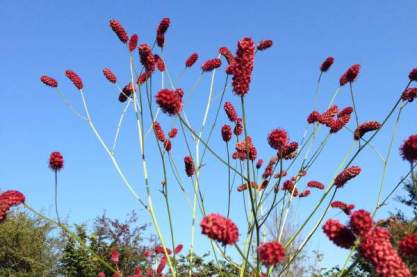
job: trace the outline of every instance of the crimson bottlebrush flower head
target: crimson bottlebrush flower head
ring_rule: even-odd
[[[156,246],[154,250],[155,254],[165,254],[165,250],[169,255],[173,252],[169,249],[164,247],[165,246],[159,245],[157,246]]]
[[[332,122],[334,121],[334,117],[339,113],[339,108],[335,105],[330,106],[325,112],[320,115],[318,119],[318,122],[325,125],[329,127],[331,127]]]
[[[169,131],[168,135],[170,139],[171,137],[171,139],[176,137],[177,133],[178,133],[178,129],[177,128],[173,128]]]
[[[64,159],[61,153],[59,152],[53,152],[50,154],[49,161],[49,166],[52,170],[57,171],[61,170],[63,168],[64,164]]]
[[[259,42],[257,46],[257,50],[261,51],[264,50],[268,49],[269,48],[273,45],[273,41],[271,40],[263,40]]]
[[[322,72],[327,72],[334,62],[334,58],[333,57],[330,57],[326,58],[322,64],[321,63],[320,70]]]
[[[164,255],[164,257],[162,257],[158,265],[156,272],[159,276],[160,275],[164,269],[167,263],[167,259]]]
[[[257,252],[259,257],[260,262],[264,265],[268,267],[274,266],[283,261],[285,257],[285,249],[281,244],[281,243],[277,241],[273,241],[271,242],[267,242],[262,244],[257,248]]]
[[[41,82],[48,86],[55,88],[58,86],[58,83],[54,78],[44,75],[40,77]]]
[[[252,142],[252,140],[250,136],[249,135],[246,139],[241,141],[236,144],[235,151],[232,156],[233,159],[239,159],[242,161],[247,159],[248,158],[253,161],[256,160],[257,152],[256,148],[255,147]]]
[[[240,192],[247,190],[249,187],[247,183],[243,184],[237,187],[237,191]],[[256,189],[258,188],[258,185],[254,182],[250,182],[250,187]]]
[[[350,215],[352,210],[356,207],[352,204],[347,204],[341,201],[335,201],[331,202],[331,208],[337,208],[343,211],[346,215]]]
[[[283,183],[283,187],[282,189],[289,192],[289,193],[293,195],[291,196],[297,197],[298,195],[298,190],[295,186],[295,183],[291,180],[287,180]]]
[[[279,149],[277,154],[278,158],[287,160],[292,159],[296,156],[298,147],[298,143],[296,142],[291,142],[286,144],[280,148]]]
[[[361,168],[357,166],[352,166],[350,167],[345,169],[336,177],[334,181],[334,185],[338,188],[343,187],[346,182],[360,174],[361,170]]]
[[[7,190],[9,191],[0,192],[0,223],[5,219],[9,210],[14,206],[20,205],[21,204],[25,202],[25,197],[21,192],[14,190]]]
[[[229,142],[232,137],[232,131],[231,126],[227,125],[226,123],[221,129],[221,133],[223,141],[225,142]]]
[[[142,73],[138,76],[137,83],[138,84],[142,84],[146,83],[147,80],[151,77],[152,73],[152,71],[146,71]]]
[[[237,45],[237,51],[235,57],[235,61],[233,64],[233,77],[232,81],[233,91],[237,94],[235,95],[243,96],[247,94],[249,90],[250,86],[251,77],[253,69],[254,61],[255,45],[252,39],[247,37],[240,40]]]
[[[114,264],[118,264],[119,262],[119,257],[120,255],[118,251],[116,250],[112,250],[111,255],[111,260]]]
[[[204,62],[201,67],[203,72],[208,72],[218,68],[221,66],[221,60],[217,58],[213,58],[215,59],[211,59]]]
[[[228,118],[231,122],[236,122],[238,118],[238,116],[235,108],[231,102],[225,102],[224,105],[224,109]]]
[[[155,63],[157,68],[160,72],[164,72],[165,70],[165,64],[162,58],[158,55],[154,55]]]
[[[355,64],[348,68],[347,71],[340,77],[339,84],[340,82],[340,86],[344,86],[345,84],[353,82],[357,77],[360,71],[360,66],[359,64]]]
[[[311,191],[307,189],[305,190],[299,194],[299,197],[302,198],[309,196],[311,193]]]
[[[411,274],[407,267],[402,260],[395,249],[393,247],[390,240],[390,233],[385,229],[380,227],[376,227],[369,232],[366,236],[362,237],[361,242],[359,246],[359,253],[364,259],[372,264],[378,277],[389,277],[396,276],[407,277],[411,277]]]
[[[162,89],[157,93],[156,97],[156,101],[164,113],[167,113],[172,116],[172,115],[176,115],[180,113],[182,109],[182,101],[183,93],[182,89],[168,90],[170,89]]]
[[[115,19],[111,19],[109,22],[110,26],[112,29],[116,34],[120,40],[121,41],[124,43],[126,43],[128,40],[129,39],[127,33],[123,27],[120,23],[120,22]]]
[[[236,136],[240,136],[242,134],[243,130],[243,123],[241,118],[237,118],[235,122],[234,133]]]
[[[347,249],[351,248],[354,244],[356,238],[355,237],[351,230],[346,226],[342,224],[337,220],[331,219],[330,219],[326,221],[326,222],[323,226],[323,231],[329,239],[330,240],[336,245],[342,248],[346,248]]]
[[[413,68],[409,74],[409,77],[410,81],[417,81],[417,68],[414,68],[414,70]]]
[[[417,259],[417,234],[406,234],[399,242],[399,253],[403,256],[414,259]]]
[[[75,87],[80,90],[83,89],[83,83],[80,77],[74,71],[70,70],[66,70],[65,73],[66,77],[71,80]]]
[[[348,123],[351,118],[351,115],[349,114],[347,114],[342,117],[335,119],[331,121],[330,122],[330,133],[336,133],[342,129]]]
[[[339,112],[338,111],[337,118],[339,118],[339,119],[352,114],[353,110],[353,108],[349,106],[350,107],[347,107],[343,109]]]
[[[193,161],[191,157],[190,156],[186,156],[184,159],[185,169],[185,171],[188,177],[190,177],[194,175],[195,171],[195,169]]]
[[[415,163],[413,162],[417,161],[417,135],[411,135],[403,144],[400,149],[401,156],[402,156],[404,160],[408,160],[411,163]]]
[[[282,149],[288,142],[288,136],[287,132],[283,129],[273,129],[269,134],[267,138],[269,144],[273,149],[278,150]]]
[[[258,190],[262,190],[266,189],[269,183],[269,181],[267,180],[263,180],[261,184],[259,186]]]
[[[159,141],[164,142],[165,140],[165,135],[160,125],[156,120],[155,122],[153,122],[152,126],[156,137]]]
[[[133,34],[130,38],[129,40],[128,47],[130,52],[134,51],[136,49],[138,42],[139,38],[137,34]]]
[[[312,111],[307,118],[307,122],[310,124],[314,123],[318,121],[320,117],[320,113],[316,111]]]
[[[318,190],[322,190],[324,189],[324,185],[320,182],[312,180],[313,181],[309,181],[307,184],[308,187],[313,188],[320,189]]]
[[[221,47],[219,50],[219,52],[226,60],[229,65],[234,63],[235,59],[231,51],[226,47]]]
[[[179,254],[183,249],[183,245],[181,244],[179,244],[175,247],[174,252],[175,254]]]
[[[143,66],[144,66],[146,72],[147,71],[153,72],[155,69],[155,59],[153,53],[152,55],[152,50],[149,45],[145,44],[140,44],[138,52],[139,50],[140,61]]]
[[[164,34],[166,32],[170,25],[170,19],[167,17],[166,17],[161,20],[159,26],[158,24],[157,33],[160,34]]]
[[[117,78],[115,74],[108,68],[104,68],[103,71],[103,73],[106,79],[110,82],[114,84],[117,82]]]
[[[192,53],[187,59],[185,62],[185,66],[188,68],[192,66],[198,59],[198,54],[196,53]]]
[[[365,122],[359,125],[354,132],[354,139],[357,140],[361,139],[364,135],[368,132],[374,131],[380,129],[382,126],[379,122],[375,121],[367,121],[369,122]]]
[[[374,225],[373,220],[371,214],[367,211],[361,209],[353,212],[350,217],[350,227],[352,231],[356,234],[361,237],[365,236],[373,227]]]
[[[262,167],[264,161],[261,159],[259,159],[256,164],[256,168],[259,169]]]
[[[239,236],[239,231],[236,225],[233,221],[218,214],[208,214],[201,220],[200,226],[202,229],[202,234],[207,235],[211,239],[215,240],[225,245],[231,245],[235,244],[238,240]]]
[[[123,87],[122,91],[119,95],[119,101],[122,103],[124,103],[132,94],[134,90],[134,88],[132,84],[130,83]]]
[[[271,158],[266,167],[262,176],[262,178],[266,179],[267,178],[272,176],[274,167],[276,164],[278,160],[279,159],[275,156]]]
[[[170,140],[169,139],[165,139],[163,142],[164,149],[168,152],[170,152],[172,148],[172,144]]]
[[[404,101],[412,102],[413,100],[417,98],[417,88],[407,88],[402,94],[401,99]]]

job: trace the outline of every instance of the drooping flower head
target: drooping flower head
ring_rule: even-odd
[[[410,81],[417,81],[417,68],[414,68],[410,71],[409,76]]]
[[[311,191],[307,189],[306,189],[300,193],[299,196],[301,198],[303,198],[309,196],[311,193]]]
[[[104,68],[103,71],[103,73],[106,79],[110,82],[114,84],[117,82],[117,78],[115,74],[108,68]]]
[[[188,68],[192,66],[198,59],[198,54],[196,53],[192,53],[187,59],[185,63],[186,68]]]
[[[326,221],[326,222],[323,226],[323,231],[329,239],[330,240],[336,245],[342,248],[346,248],[347,249],[351,248],[354,244],[356,238],[355,237],[351,230],[346,226],[342,224],[337,220],[331,219],[330,219]]]
[[[83,89],[83,83],[81,79],[78,75],[78,74],[71,70],[66,70],[65,73],[66,77],[71,80],[75,87],[80,90]]]
[[[40,79],[42,83],[43,83],[48,86],[55,88],[58,86],[58,82],[53,78],[45,75],[42,75]]]
[[[316,188],[320,190],[323,190],[324,189],[324,185],[320,182],[312,180],[311,182],[310,180],[307,184],[308,187],[312,188]]]
[[[190,177],[194,175],[195,171],[195,169],[193,161],[191,157],[190,156],[186,156],[184,159],[185,169],[185,171],[188,177]]]
[[[321,63],[320,70],[322,72],[327,72],[334,62],[334,58],[333,57],[330,57],[326,58],[322,64]]]
[[[20,205],[21,204],[25,202],[25,197],[21,192],[14,190],[6,190],[8,191],[0,192],[0,223],[5,220],[6,217],[9,210],[14,206]]]
[[[238,240],[239,236],[239,231],[235,223],[231,220],[226,218],[221,215],[217,214],[207,214],[202,220],[200,224],[202,230],[202,234],[207,235],[211,239],[215,240],[225,245],[231,245],[235,244]]]
[[[226,60],[229,65],[234,63],[235,59],[231,51],[226,47],[222,47],[219,49],[219,53],[224,57],[225,57]]]
[[[310,124],[314,123],[318,121],[320,117],[320,113],[317,111],[312,111],[307,118],[307,122]]]
[[[271,242],[263,243],[257,248],[257,252],[260,260],[262,264],[268,267],[274,266],[283,261],[285,257],[285,249],[281,244],[281,243],[277,241],[273,241]]]
[[[128,47],[130,52],[132,52],[136,49],[138,42],[139,38],[137,34],[133,34],[130,38],[129,40]]]
[[[415,163],[413,162],[417,161],[417,135],[411,135],[403,144],[400,149],[401,156],[402,156],[404,160],[408,160],[411,163]]]
[[[233,68],[233,78],[232,82],[233,90],[236,94],[236,95],[243,96],[247,94],[249,90],[250,86],[251,77],[253,69],[254,61],[255,45],[252,39],[247,37],[240,40],[237,45],[237,51],[235,57],[235,62]]]
[[[122,91],[119,95],[119,101],[123,103],[124,102],[131,96],[134,91],[134,87],[131,82],[123,87]]]
[[[52,170],[57,171],[61,170],[63,168],[64,164],[64,159],[61,153],[56,151],[51,153],[49,159],[49,166]]]
[[[203,72],[208,72],[220,67],[221,65],[221,60],[217,58],[213,58],[215,59],[211,59],[204,62],[201,67]]]
[[[279,148],[277,154],[278,158],[287,160],[295,158],[297,153],[298,147],[298,143],[296,142],[290,142],[280,147]]]
[[[355,177],[360,174],[361,170],[361,168],[357,166],[352,166],[345,169],[335,178],[334,183],[337,188],[343,187],[345,183],[346,183],[351,179]]]
[[[257,48],[258,49],[256,50],[261,51],[265,50],[269,48],[273,45],[273,41],[271,40],[262,40],[258,43]]]
[[[340,78],[339,82],[341,87],[342,86],[343,86],[356,80],[356,79],[359,74],[360,70],[360,66],[359,64],[355,64],[346,70],[346,71]]]
[[[111,19],[109,22],[110,26],[112,29],[116,34],[120,40],[121,41],[124,43],[126,43],[128,40],[129,39],[127,33],[123,27],[120,23],[120,22],[115,19]]]
[[[181,112],[182,108],[182,101],[183,93],[182,89],[168,90],[170,89],[162,89],[157,93],[156,97],[156,101],[164,113],[167,113],[172,116],[172,115],[176,115]]]
[[[346,215],[350,215],[352,210],[356,207],[352,204],[347,204],[341,201],[335,201],[331,202],[331,208],[337,208],[343,211]]]
[[[380,129],[382,126],[379,122],[375,121],[367,121],[369,122],[365,122],[359,125],[354,132],[354,139],[357,140],[361,139],[364,135],[368,132],[374,131]]]
[[[402,94],[401,99],[404,101],[413,102],[413,100],[417,98],[417,88],[407,88]]]
[[[227,125],[226,123],[221,129],[221,133],[223,141],[225,142],[229,142],[232,137],[232,131],[231,126]]]

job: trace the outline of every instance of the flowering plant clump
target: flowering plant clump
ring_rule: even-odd
[[[111,19],[108,24],[129,55],[129,76],[115,75],[109,66],[101,70],[108,86],[123,105],[112,143],[97,127],[91,116],[84,91],[93,84],[85,82],[75,71],[66,70],[65,75],[79,93],[81,105],[72,105],[61,92],[56,79],[47,75],[40,76],[41,82],[61,95],[71,111],[86,122],[109,158],[122,183],[141,209],[149,216],[158,240],[158,246],[147,252],[146,258],[155,258],[156,263],[149,262],[145,268],[139,266],[134,272],[124,272],[119,268],[124,252],[116,248],[106,257],[110,262],[97,258],[103,269],[98,276],[110,271],[116,276],[181,276],[177,257],[183,250],[188,263],[187,276],[197,275],[195,261],[203,239],[209,242],[211,253],[218,263],[227,263],[242,276],[285,276],[295,260],[320,227],[333,244],[358,255],[348,256],[340,274],[347,276],[353,268],[347,266],[351,257],[364,260],[370,264],[378,276],[412,276],[402,257],[414,255],[416,248],[416,234],[408,234],[398,242],[391,241],[390,232],[374,223],[374,217],[400,186],[389,186],[390,193],[383,191],[387,186],[384,182],[392,147],[388,147],[387,157],[382,157],[374,142],[380,131],[388,126],[392,117],[398,117],[393,129],[397,128],[404,108],[417,98],[416,89],[409,86],[417,80],[417,68],[403,76],[408,85],[397,94],[398,100],[390,111],[379,120],[359,121],[354,90],[362,66],[353,64],[333,83],[336,90],[324,108],[313,107],[305,112],[307,123],[302,137],[290,139],[286,128],[271,128],[269,133],[258,135],[247,119],[255,114],[248,103],[261,92],[251,91],[255,64],[259,55],[268,55],[268,50],[275,44],[269,39],[255,40],[250,37],[242,37],[234,47],[221,46],[198,67],[194,66],[200,56],[196,53],[188,54],[177,77],[173,78],[170,58],[165,50],[169,45],[170,18],[166,17],[157,24],[154,41],[139,42],[139,34],[128,32],[117,19]],[[352,185],[364,183],[363,176],[367,174],[367,166],[358,162],[365,149],[371,149],[382,160],[384,171],[378,188],[379,194],[373,211],[355,210],[355,203],[350,204],[337,200],[341,190],[349,193]],[[135,140],[138,151],[143,183],[137,184],[124,171],[118,150],[120,132],[124,132],[128,113],[133,113],[135,132],[127,137]],[[413,173],[417,159],[417,135],[412,135],[400,146],[400,154],[411,166],[399,184],[411,176],[412,182],[417,182]],[[50,155],[49,166],[55,173],[55,204],[57,219],[54,223],[73,238],[78,238],[58,217],[57,177],[65,162],[59,151]],[[345,146],[341,142],[331,156],[341,159],[336,172],[329,172],[334,167],[319,157],[326,151],[329,141],[337,140],[346,133],[351,145],[347,153],[340,153]],[[8,191],[0,194],[0,221],[4,220],[9,209],[24,202],[25,198],[20,192]],[[177,218],[188,214],[179,207],[184,203],[189,205],[190,241],[178,243]],[[288,216],[298,201],[311,208],[308,212],[297,215],[301,221],[298,228],[287,236],[282,236],[289,223]],[[317,98],[329,70],[337,70],[334,58],[330,56],[318,64]],[[277,224],[278,237],[267,238],[267,226],[273,214],[281,215]],[[210,174],[210,184],[201,175],[212,168],[213,160],[225,168],[223,173],[218,169]],[[321,162],[327,166],[318,182],[307,177],[318,178],[314,174],[315,165]],[[194,71],[200,76],[190,89],[183,77]],[[329,210],[350,218],[347,224],[342,224],[338,219],[328,218]],[[192,101],[196,94],[207,98],[204,108],[200,110]],[[348,83],[351,99],[347,104],[336,97],[345,90]],[[209,90],[193,94],[203,83],[203,78],[210,82]],[[270,145],[266,158],[259,147]],[[194,115],[195,110],[203,112],[200,123]],[[216,86],[220,75],[225,77],[223,86]],[[87,245],[83,245],[93,257],[96,253]],[[155,201],[165,204],[164,209],[154,206]],[[208,188],[215,190],[214,197],[206,192]],[[297,244],[303,234],[308,234],[301,244]],[[187,227],[182,219],[181,233]],[[393,130],[390,144],[395,143]],[[74,107],[83,107],[81,112]],[[366,182],[367,187],[375,182]],[[353,267],[357,260],[352,260]]]

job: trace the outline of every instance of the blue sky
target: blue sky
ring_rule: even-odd
[[[322,110],[338,85],[338,78],[350,64],[361,63],[362,71],[354,86],[360,120],[382,120],[406,84],[409,70],[417,65],[416,1],[313,1],[183,1],[2,1],[0,5],[0,32],[3,38],[0,46],[1,108],[0,127],[1,154],[0,189],[19,189],[26,194],[28,203],[53,217],[53,173],[46,167],[50,151],[61,151],[65,159],[65,168],[60,174],[60,211],[72,221],[89,223],[105,209],[110,216],[122,217],[132,209],[140,211],[142,222],[150,222],[149,217],[139,208],[122,184],[106,155],[85,123],[71,114],[54,91],[39,83],[40,75],[47,74],[57,78],[64,93],[77,107],[81,108],[79,95],[62,73],[68,68],[75,70],[82,76],[93,119],[106,141],[110,143],[122,107],[117,100],[117,91],[102,77],[101,68],[111,67],[124,85],[129,80],[128,54],[108,26],[108,19],[118,18],[129,33],[138,33],[140,42],[153,42],[156,27],[162,17],[170,16],[172,24],[168,32],[165,55],[170,71],[174,76],[182,70],[184,61],[191,52],[198,52],[202,60],[215,57],[220,46],[228,46],[234,51],[237,39],[250,35],[254,40],[273,39],[274,47],[257,56],[251,90],[247,98],[250,130],[261,157],[267,160],[273,153],[266,143],[266,136],[271,129],[279,127],[287,129],[292,139],[297,140],[303,133],[306,116],[310,113],[319,64],[329,55],[335,57],[335,64],[323,78],[320,102]],[[363,167],[363,173],[339,193],[337,199],[356,204],[358,208],[372,209],[375,204],[382,168],[381,162],[371,150],[364,150],[355,163]],[[226,205],[226,171],[210,155],[201,177],[202,190],[207,196],[207,211],[224,213]],[[118,155],[128,176],[143,195],[143,182],[139,160],[133,114],[129,112],[122,133]],[[329,182],[351,142],[351,135],[346,130],[333,138],[305,181],[313,179]],[[401,160],[397,150],[402,141],[411,134],[417,133],[415,114],[417,107],[414,102],[404,111],[386,180],[386,193],[408,169],[408,164]],[[172,193],[177,241],[188,245],[190,217],[188,209],[172,178]],[[347,252],[336,248],[320,233],[308,247],[325,253],[324,265],[343,263]],[[195,97],[185,108],[195,125],[201,119],[209,83],[208,74],[195,93]],[[149,155],[151,180],[160,222],[166,222],[163,201],[158,191],[161,173],[156,155]],[[310,197],[296,203],[293,210],[293,222],[301,222],[320,196],[317,192]],[[385,155],[392,127],[392,120],[373,143]],[[196,68],[186,74],[178,86],[187,91],[200,72]],[[239,195],[235,195],[232,216],[240,225],[243,215]],[[186,151],[178,139],[174,144],[174,153],[181,168]],[[343,88],[335,102],[343,107],[351,104],[347,88]],[[213,148],[221,152],[225,148],[218,136],[212,139]],[[377,217],[382,217],[399,206],[394,200]],[[176,123],[164,115],[160,119],[166,129]],[[215,90],[218,94],[224,79],[223,73],[218,75]],[[229,87],[226,98],[237,105],[238,101]],[[206,239],[198,238],[200,253],[207,249]],[[218,123],[227,123],[223,114]],[[161,81],[158,74],[155,86]],[[331,211],[329,215],[334,216],[337,212]],[[153,139],[149,142],[155,147]]]

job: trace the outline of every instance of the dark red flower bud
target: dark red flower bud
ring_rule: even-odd
[[[187,67],[191,67],[198,59],[198,54],[196,53],[192,53],[194,54],[191,54],[189,58],[186,60],[185,65]]]
[[[357,77],[360,71],[360,66],[359,64],[355,64],[348,68],[347,70],[340,78],[340,86],[344,86],[345,84],[353,82]]]
[[[206,62],[205,61],[201,67],[203,72],[208,72],[220,67],[221,65],[221,60],[217,58],[208,60]]]
[[[137,46],[139,37],[138,36],[137,34],[134,34],[130,37],[128,47],[129,45],[129,51],[131,52],[135,50]]]
[[[42,83],[43,83],[48,86],[55,88],[58,86],[58,82],[53,78],[45,75],[42,75],[40,79]]]
[[[321,64],[320,69],[323,72],[327,72],[328,70],[334,62],[334,58],[333,57],[329,57]]]
[[[117,78],[115,74],[108,68],[104,68],[103,71],[103,73],[106,79],[110,82],[114,84],[117,82]]]
[[[273,45],[273,41],[271,40],[263,40],[258,43],[257,50],[261,51],[269,48]]]
[[[120,22],[114,19],[111,19],[109,22],[110,26],[112,29],[116,34],[120,40],[124,43],[126,43],[128,40],[129,39],[127,34],[125,30],[121,24],[120,23]]]
[[[83,89],[83,83],[81,79],[74,71],[70,70],[66,70],[65,73],[66,77],[71,80],[75,87],[80,90]]]
[[[49,166],[52,170],[57,171],[61,170],[63,168],[64,164],[64,159],[60,152],[53,152],[50,154],[49,161]]]

